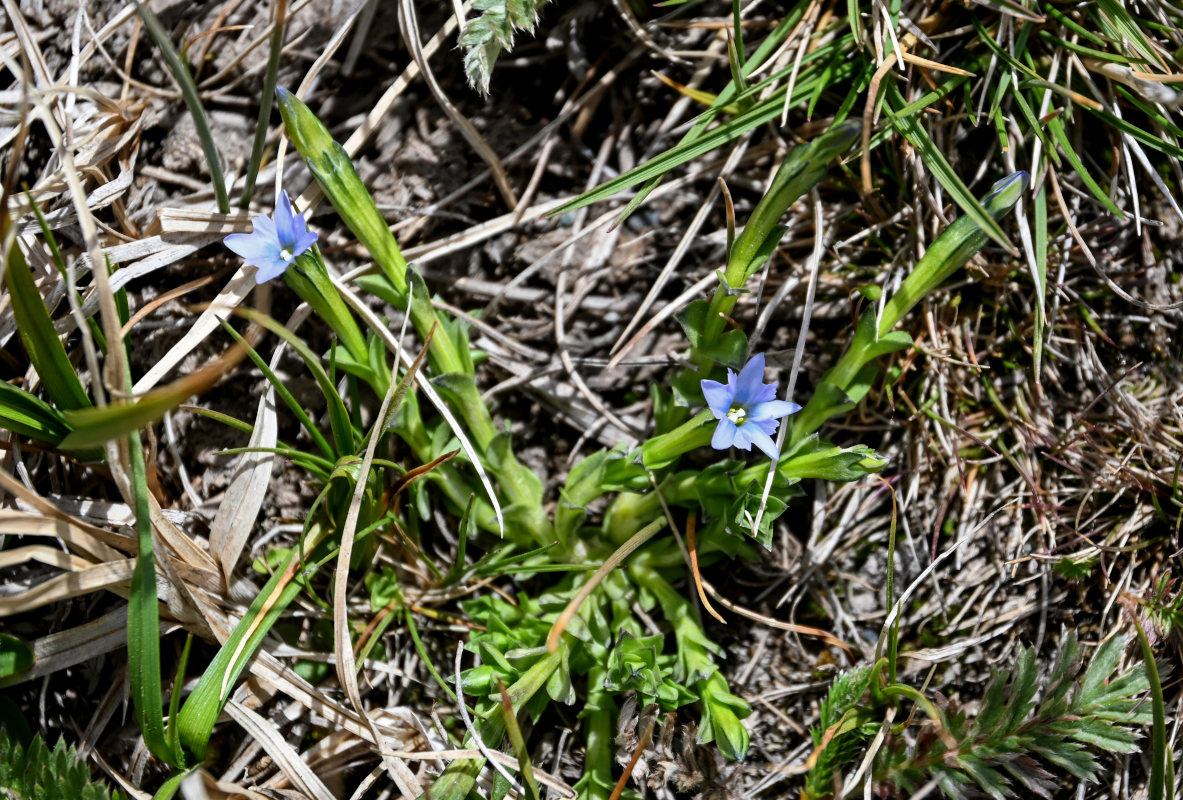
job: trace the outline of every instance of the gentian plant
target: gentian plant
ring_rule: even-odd
[[[881,314],[865,313],[847,353],[821,381],[805,408],[776,397],[776,383],[764,383],[765,356],[750,353],[746,334],[723,324],[753,276],[763,268],[786,230],[778,220],[860,136],[858,122],[841,122],[810,142],[792,149],[733,245],[712,298],[692,302],[678,317],[690,345],[687,366],[654,391],[654,434],[637,449],[603,449],[575,463],[551,513],[539,479],[517,459],[510,436],[499,429],[478,390],[467,327],[437,310],[424,282],[402,253],[345,152],[298,97],[278,90],[285,130],[332,206],[373,258],[377,271],[346,287],[329,270],[304,219],[281,192],[273,216],[255,216],[253,233],[228,236],[225,244],[255,269],[258,283],[280,277],[337,335],[327,353],[317,355],[285,326],[256,312],[241,312],[288,343],[305,363],[325,398],[325,432],[247,343],[242,343],[313,443],[310,451],[285,443],[271,449],[303,467],[320,487],[297,546],[273,553],[270,579],[227,637],[162,736],[154,735],[153,753],[182,769],[204,760],[212,730],[258,648],[317,570],[335,562],[342,578],[372,562],[378,531],[395,528],[424,566],[417,573],[440,589],[512,570],[538,588],[518,593],[516,605],[491,594],[461,604],[475,628],[466,637],[470,663],[454,687],[435,671],[442,692],[473,707],[474,725],[461,746],[497,746],[507,734],[520,741],[519,712],[535,718],[551,703],[578,704],[586,753],[580,797],[605,800],[614,793],[612,741],[624,697],[696,717],[699,743],[714,743],[725,757],[742,761],[749,747],[746,700],[732,693],[718,663],[724,652],[711,640],[683,589],[688,567],[662,532],[699,519],[694,551],[701,566],[771,545],[773,525],[806,478],[855,481],[887,463],[864,445],[838,447],[816,436],[821,423],[863,397],[877,370],[876,358],[911,345],[909,337],[891,329],[920,298],[937,287],[986,242],[978,223],[962,217],[938,239]],[[383,570],[364,577],[383,623],[355,643],[347,625],[338,632],[336,665],[341,686],[350,686],[354,648],[363,655],[391,621],[400,618],[417,640],[414,609],[403,603],[399,575]],[[454,759],[431,786],[435,800],[464,800],[487,764],[484,756]],[[403,314],[423,344],[419,358],[394,362],[400,341],[354,292],[372,294]],[[437,564],[418,543],[422,530],[446,518],[456,520],[460,546],[455,564]],[[999,183],[981,204],[998,219],[1019,200],[1027,176],[1019,174]],[[711,461],[714,450],[758,448],[767,458],[752,464],[724,457]],[[637,602],[669,635],[654,635],[636,622]],[[363,429],[360,407],[382,397],[382,411]],[[773,440],[782,419],[797,412],[782,451]],[[474,562],[466,559],[466,543],[480,535],[487,554]],[[889,679],[876,698],[916,697]],[[137,705],[153,704],[158,691],[136,694]],[[149,558],[142,583],[153,586]]]
[[[211,382],[181,380],[166,393],[134,397],[122,332],[131,322],[125,290],[101,298],[104,327],[91,332],[108,361],[113,397],[87,394],[12,231],[7,202],[0,202],[5,282],[25,350],[52,405],[15,382],[0,381],[0,425],[82,459],[106,461],[137,521],[136,562],[128,594],[129,683],[147,750],[176,769],[157,794],[166,798],[210,755],[213,730],[250,669],[289,692],[305,689],[256,653],[299,596],[321,611],[331,608],[337,685],[380,743],[357,688],[357,667],[395,621],[407,632],[435,686],[422,690],[465,716],[466,727],[443,730],[460,752],[429,784],[434,800],[474,797],[492,751],[512,746],[531,796],[538,797],[520,715],[536,720],[553,705],[572,706],[583,743],[581,800],[620,798],[626,780],[614,777],[620,710],[632,703],[695,723],[698,742],[737,762],[749,754],[748,701],[732,692],[722,666],[728,654],[709,634],[689,584],[695,582],[704,608],[708,591],[697,570],[772,547],[775,526],[806,480],[854,482],[883,469],[888,462],[846,430],[839,445],[821,438],[822,425],[861,402],[881,378],[884,358],[913,346],[898,324],[991,239],[1006,244],[1000,221],[1022,200],[1031,179],[1024,171],[1005,177],[976,199],[911,116],[958,85],[952,81],[907,112],[895,81],[884,82],[889,118],[965,213],[942,231],[891,297],[857,316],[848,346],[830,369],[815,378],[805,406],[780,398],[743,326],[746,310],[740,303],[781,243],[786,215],[869,130],[847,116],[870,87],[866,119],[873,119],[879,75],[854,81],[827,131],[790,149],[739,233],[729,214],[728,247],[711,292],[677,313],[686,342],[682,366],[652,388],[653,430],[638,447],[601,449],[571,464],[565,485],[551,499],[478,389],[478,364],[466,321],[442,313],[344,151],[313,112],[293,93],[275,88],[286,134],[334,211],[373,260],[373,271],[347,285],[330,266],[285,190],[270,215],[254,216],[254,230],[224,240],[260,284],[279,278],[334,335],[326,350],[317,352],[295,333],[302,311],[285,324],[244,307],[237,312],[283,341],[304,364],[320,397],[315,404],[297,398],[244,335],[225,325],[298,423],[298,437],[236,451],[281,456],[305,472],[316,493],[298,538],[267,552],[255,565],[270,576],[244,613],[202,600],[234,576],[234,558],[217,573],[199,562],[200,591],[170,595],[170,610],[193,631],[217,636],[221,646],[193,684],[187,646],[181,654],[165,726],[160,657],[154,517],[140,430]],[[1148,717],[1134,697],[1147,683],[1140,673],[1115,674],[1123,642],[1113,638],[1083,672],[1077,644],[1069,639],[1037,704],[1035,651],[1020,650],[1015,667],[989,682],[975,718],[941,706],[897,677],[895,638],[886,625],[875,658],[837,676],[820,711],[803,797],[820,800],[835,795],[860,746],[879,748],[873,765],[889,787],[914,792],[934,781],[952,798],[973,780],[997,797],[1010,776],[1044,797],[1045,778],[1025,754],[1040,752],[1080,777],[1094,778],[1100,767],[1079,753],[1087,744],[1133,753],[1134,738],[1125,725]],[[803,50],[792,69],[773,65],[812,4],[796,4],[762,45],[746,53],[737,2],[730,83],[711,103],[658,165],[638,165],[554,213],[566,212],[645,181],[633,209],[669,170],[770,121],[808,94],[810,119],[823,92],[856,76],[859,65],[836,42],[863,50],[858,16],[825,46]],[[490,1],[462,40],[480,84],[515,29],[530,27],[537,4]],[[149,34],[162,50],[201,131],[219,210],[228,213],[228,196],[196,84],[146,4],[136,4]],[[416,627],[427,611],[407,598],[427,595],[449,605],[464,627],[455,670],[437,668]],[[254,153],[240,206],[249,207],[263,151],[283,36],[284,3],[278,3]],[[1023,108],[1083,175],[1062,128],[1071,113]],[[373,622],[361,627],[351,590],[365,586]],[[485,590],[512,572],[520,589],[514,597]],[[1011,71],[995,96],[994,113],[1007,86],[1033,88]],[[399,571],[376,554],[397,541]],[[489,796],[505,797],[513,786],[500,772]],[[1105,38],[1125,42],[1138,27],[1126,24]],[[221,418],[253,438],[262,426]],[[896,609],[891,579],[891,543],[885,606]],[[96,363],[90,366],[92,392],[103,390]],[[921,29],[951,16],[940,12],[917,22]],[[1114,18],[1122,4],[1101,3],[1104,18]],[[322,592],[327,569],[336,569],[331,592]],[[1027,21],[1016,37],[1021,45],[1035,29]],[[229,706],[241,719],[252,712],[246,703]],[[732,458],[754,446],[766,457]],[[1140,141],[1156,148],[1167,143],[1146,133]],[[1032,71],[1015,55],[1007,67]],[[1099,202],[1117,207],[1089,181]],[[328,674],[324,662],[302,676]],[[94,258],[95,279],[109,277]]]
[[[466,602],[463,610],[480,628],[469,635],[466,649],[480,663],[463,671],[460,688],[474,705],[478,741],[493,746],[517,726],[503,706],[502,685],[512,711],[538,716],[548,703],[580,703],[587,754],[580,797],[606,799],[613,791],[611,743],[620,701],[626,693],[670,711],[697,704],[699,742],[714,742],[727,758],[744,759],[750,740],[741,720],[751,712],[747,702],[731,693],[717,662],[722,653],[707,635],[686,595],[673,586],[687,574],[679,551],[658,535],[685,514],[703,520],[695,546],[701,564],[751,550],[749,542],[770,543],[772,526],[804,478],[854,481],[886,463],[865,446],[836,447],[813,436],[817,426],[858,392],[842,365],[827,379],[836,386],[805,426],[797,423],[784,453],[772,441],[782,418],[801,410],[797,403],[776,399],[776,385],[764,383],[764,354],[747,357],[747,336],[719,325],[748,281],[767,261],[785,230],[778,222],[785,210],[823,177],[828,165],[857,139],[860,125],[846,122],[791,152],[732,248],[712,300],[693,303],[678,317],[690,343],[691,365],[654,392],[656,433],[638,451],[601,450],[573,466],[553,517],[545,513],[539,480],[517,462],[509,436],[498,431],[477,391],[466,329],[435,310],[422,279],[406,262],[349,160],[308,108],[282,89],[279,103],[288,135],[344,221],[374,257],[379,272],[359,280],[359,286],[402,310],[424,342],[432,384],[472,438],[471,449],[459,456],[451,421],[430,413],[413,392],[404,394],[390,425],[367,434],[401,442],[424,468],[399,523],[412,536],[437,507],[461,518],[462,537],[481,530],[505,539],[481,561],[432,570],[441,585],[515,564],[518,574],[559,574],[549,589],[537,594],[519,593],[516,607],[493,595]],[[380,486],[400,482],[403,468],[384,460],[371,488],[351,486],[364,433],[338,411],[333,438],[316,469],[325,487],[299,552],[290,552],[179,713],[180,740],[192,757],[202,757],[214,719],[264,633],[300,591],[294,577],[300,563],[304,577],[332,557],[341,535],[344,499],[360,491],[362,531],[393,524],[395,511]],[[274,219],[255,217],[256,233],[226,242],[260,269],[260,280],[282,273],[285,283],[316,308],[340,339],[329,358],[380,397],[389,394],[393,369],[374,330],[364,337],[338,286],[330,279],[312,237],[283,195]],[[939,270],[923,273],[917,297],[937,286],[985,241],[971,222],[952,251],[935,241],[928,253],[945,255]],[[432,797],[462,800],[473,788],[486,759],[453,760],[432,787]],[[706,446],[761,450],[769,459],[754,465],[728,460],[680,471],[679,461]],[[872,344],[853,347],[861,378],[874,357],[908,345],[907,337],[883,330]],[[638,626],[630,605],[635,601],[669,625],[674,649]],[[377,603],[398,605],[397,576],[385,574],[373,587]],[[987,198],[987,207],[1000,216],[1019,199],[1009,188],[1002,199]],[[612,495],[601,523],[589,520],[588,505]],[[487,471],[497,490],[491,498],[477,479]],[[593,576],[576,565],[601,565]],[[771,469],[771,492],[760,491]],[[402,617],[414,629],[409,608]]]

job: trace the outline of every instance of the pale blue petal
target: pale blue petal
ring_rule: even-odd
[[[712,380],[701,380],[701,386],[706,402],[716,419],[722,419],[730,409],[734,398],[734,391],[732,387]]]
[[[271,218],[264,215],[260,215],[252,219],[255,235],[263,237],[274,243],[277,251],[280,249],[280,241],[277,234],[275,223]]]
[[[776,384],[765,384],[761,383],[754,396],[749,399],[748,404],[750,408],[776,399],[777,388]]]
[[[732,445],[740,449],[746,450],[750,450],[751,446],[751,441],[750,434],[751,426],[745,424],[736,427],[736,431],[732,443]]]
[[[255,264],[258,268],[255,277],[257,284],[261,284],[269,281],[283,274],[290,263],[278,258],[261,264]]]
[[[762,387],[765,368],[765,356],[761,353],[752,357],[743,368],[739,375],[737,380],[735,397],[737,402],[746,407],[756,402]]]
[[[318,233],[305,230],[297,233],[296,240],[296,245],[292,256],[300,255],[311,247],[318,239]]]
[[[760,431],[764,434],[770,437],[775,435],[780,424],[777,420],[750,420],[743,426],[745,427]]]
[[[224,239],[224,244],[248,263],[256,263],[278,257],[278,247],[266,237],[255,233],[250,234],[231,234]]]
[[[771,436],[757,426],[744,425],[745,428],[750,428],[748,434],[753,444],[771,458],[775,460],[779,457],[779,452]]]
[[[274,219],[278,240],[282,249],[294,251],[296,243],[296,234],[291,203],[286,191],[282,191],[275,212]]]
[[[712,437],[711,446],[717,450],[727,450],[733,443],[738,434],[738,430],[736,425],[728,419],[724,418],[720,420]]]
[[[760,403],[750,409],[750,420],[777,420],[801,410],[801,406],[792,402],[776,400]]]

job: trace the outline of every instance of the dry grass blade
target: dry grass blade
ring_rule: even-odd
[[[274,454],[267,452],[246,452],[240,459],[231,484],[210,526],[210,551],[216,554],[227,586],[231,584],[233,572],[265,499],[275,462]],[[260,399],[248,448],[275,448],[278,436],[278,421],[274,387],[269,387]],[[282,341],[272,355],[271,368],[276,369],[285,349]]]
[[[265,718],[237,702],[231,699],[226,705],[226,710],[234,720],[262,745],[267,754],[292,782],[297,787],[311,800],[335,800],[335,796],[284,739],[273,724]]]
[[[50,604],[104,589],[116,590],[117,594],[124,594],[126,583],[130,581],[135,563],[133,558],[90,566],[53,577],[21,593],[0,598],[0,617],[27,612]]]
[[[741,616],[767,626],[792,633],[819,638],[829,644],[842,650],[853,664],[857,659],[855,652],[850,646],[830,632],[819,628],[786,622],[758,613],[742,607],[724,597],[709,583],[704,581],[702,586],[712,598],[726,609]]]
[[[547,650],[552,653],[557,652],[563,632],[578,612],[583,603],[607,576],[622,563],[633,552],[650,539],[667,524],[666,518],[660,518],[648,524],[622,544],[584,583],[555,621],[547,638]]]
[[[220,322],[228,319],[235,308],[239,306],[255,287],[254,270],[243,265],[235,273],[212,303],[206,308],[181,339],[145,373],[133,387],[133,393],[138,395],[151,389],[190,353],[204,342],[219,327]]]
[[[351,636],[347,605],[350,565],[360,512],[377,448],[389,423],[390,418],[397,410],[424,363],[435,328],[428,333],[419,353],[404,376],[397,382],[392,380],[370,434],[369,442],[357,474],[356,484],[341,534],[341,544],[334,576],[333,595],[334,650],[336,657],[338,678],[349,700],[367,723],[373,725],[363,706],[357,682],[356,661]],[[419,795],[423,790],[417,779],[400,760],[388,755],[385,748],[380,745],[379,750],[393,780],[405,795]],[[405,337],[408,318],[404,318],[404,324],[399,341]],[[374,739],[382,744],[383,739],[374,728]]]
[[[8,509],[0,509],[0,523],[4,531],[16,534],[50,536],[60,539],[74,550],[91,558],[96,562],[113,560],[122,557],[121,553],[111,549],[110,545],[126,552],[134,552],[135,546],[134,538],[114,533],[74,518],[20,483],[5,471],[0,468],[0,487],[39,512],[40,516]]]
[[[696,517],[693,513],[687,518],[686,529],[686,539],[690,560],[691,573],[700,601],[709,614],[722,624],[726,625],[726,619],[712,606],[704,589],[698,562],[696,535]]]

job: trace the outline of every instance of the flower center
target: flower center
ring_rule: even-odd
[[[745,420],[747,413],[745,409],[739,406],[733,406],[727,413],[727,418],[737,426],[742,425]]]
[[[291,251],[285,248],[286,249],[281,249],[279,254],[281,259],[286,262],[291,261],[293,256]]]

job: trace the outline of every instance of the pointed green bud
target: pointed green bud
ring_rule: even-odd
[[[333,140],[328,130],[303,102],[283,87],[276,87],[280,110],[287,134],[329,200],[348,227],[371,254],[379,267],[401,295],[407,292],[406,263],[395,239],[343,147]]]
[[[891,330],[924,295],[938,287],[985,245],[988,236],[973,219],[966,215],[959,218],[944,231],[928,250],[894,296],[890,298],[879,321],[879,331],[881,335]],[[1000,219],[1013,209],[1029,185],[1030,177],[1026,171],[1019,171],[995,183],[989,193],[981,199],[982,205],[995,220]]]

